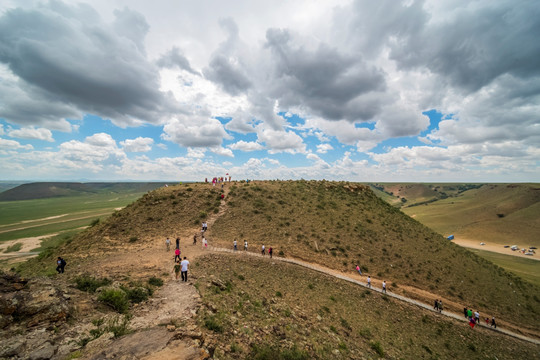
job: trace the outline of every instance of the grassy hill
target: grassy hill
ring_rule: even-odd
[[[356,264],[360,265],[366,273],[379,280],[387,280],[391,291],[400,292],[407,296],[421,298],[416,289],[445,297],[453,303],[447,305],[457,311],[468,306],[535,330],[540,318],[540,288],[529,283],[465,249],[454,244],[380,199],[366,186],[360,184],[310,181],[270,181],[232,185],[226,199],[227,209],[208,230],[209,243],[230,248],[235,237],[241,243],[248,240],[251,251],[257,251],[262,244],[273,247],[276,255],[299,258],[341,271],[353,272]],[[183,238],[181,243],[190,242],[195,228],[210,215],[218,213],[220,191],[206,184],[186,184],[155,190],[121,211],[117,211],[106,221],[79,235],[64,251],[79,254],[99,247],[100,251],[113,253],[131,243],[163,241],[166,236]]]
[[[165,183],[92,183],[56,182],[39,182],[24,184],[14,187],[0,193],[0,201],[14,201],[38,199],[58,197],[81,196],[90,194],[107,193],[147,192],[156,188],[164,185]]]
[[[519,244],[524,247],[529,246],[540,246],[540,240],[537,236],[540,232],[540,186],[532,184],[489,184],[477,189],[473,189],[462,193],[458,196],[439,200],[425,205],[412,207],[404,207],[402,211],[411,216],[442,234],[453,234],[457,237],[461,237],[477,241],[492,242],[500,244]]]

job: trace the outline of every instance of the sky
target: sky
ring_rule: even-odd
[[[207,177],[230,175],[234,179],[318,179],[372,182],[540,182],[540,1],[484,0],[331,1],[171,0],[120,0],[62,1],[0,0],[0,180],[63,181],[200,181]]]

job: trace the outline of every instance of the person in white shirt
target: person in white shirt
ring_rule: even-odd
[[[248,243],[246,240],[244,243],[244,250],[247,251],[248,249]]]
[[[182,281],[187,282],[187,277],[189,261],[184,257],[180,264],[181,266],[181,275]]]
[[[261,250],[262,255],[264,256],[265,254],[265,247],[266,246],[262,245]]]
[[[237,242],[236,238],[233,242],[233,247],[234,251],[237,251]]]
[[[386,293],[386,281],[383,281],[382,286],[382,292]]]
[[[367,285],[370,289],[371,287],[371,280],[370,276],[368,276],[367,281]]]

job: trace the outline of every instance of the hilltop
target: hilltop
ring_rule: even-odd
[[[59,197],[78,196],[107,192],[112,193],[141,192],[145,192],[153,190],[164,185],[166,183],[141,183],[137,182],[129,183],[90,183],[68,182],[38,182],[34,183],[29,183],[16,186],[0,193],[0,201],[16,201]]]
[[[191,244],[194,233],[200,234],[200,222],[207,219],[210,226],[207,236],[212,247],[232,248],[232,240],[248,241],[250,251],[259,251],[261,244],[274,248],[274,255],[280,258],[297,258],[343,275],[360,277],[353,271],[356,264],[373,277],[375,287],[386,279],[390,291],[431,303],[436,298],[444,298],[445,308],[459,313],[465,305],[479,310],[483,316],[496,316],[502,326],[525,331],[537,337],[540,290],[451,242],[378,198],[367,186],[352,183],[316,181],[264,182],[226,184],[223,202],[220,189],[207,184],[186,184],[157,189],[61,245],[43,252],[40,257],[21,266],[18,270],[24,275],[53,273],[55,254],[62,254],[69,260],[68,273],[59,278],[68,284],[84,274],[111,279],[124,290],[139,288],[153,277],[166,278],[164,289],[153,289],[155,299],[130,307],[135,315],[134,328],[162,331],[139,318],[155,314],[171,332],[160,333],[166,340],[159,354],[171,346],[185,346],[177,343],[181,339],[194,339],[190,346],[203,347],[220,358],[273,358],[262,356],[270,353],[281,354],[279,358],[361,358],[386,355],[397,358],[502,356],[506,358],[533,358],[538,352],[537,346],[482,329],[472,332],[463,324],[384,296],[377,295],[332,277],[267,259],[249,259],[236,255],[218,254]],[[170,280],[171,254],[164,251],[164,238],[181,237],[181,249],[192,261],[192,280],[198,294],[177,305],[197,307],[197,314],[178,316],[164,307],[176,301],[174,291],[182,291]],[[92,328],[90,321],[106,314],[106,309],[91,295],[69,315],[79,320],[78,330],[63,324],[58,330],[81,334]],[[137,332],[122,338],[123,344],[138,336]],[[77,347],[91,355],[91,348]]]

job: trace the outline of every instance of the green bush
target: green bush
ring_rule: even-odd
[[[223,331],[223,327],[219,322],[216,316],[210,316],[206,317],[204,325],[208,329],[218,333],[222,333]]]
[[[6,253],[15,252],[19,251],[22,247],[22,243],[15,243],[15,244],[8,247],[3,251]]]
[[[122,289],[126,294],[127,298],[133,303],[139,303],[147,300],[149,295],[147,289],[143,287],[137,287],[135,288],[122,288]]]
[[[109,285],[113,282],[108,278],[97,279],[90,276],[84,275],[76,278],[75,279],[77,289],[88,292],[93,293],[100,287]]]
[[[248,357],[249,359],[260,360],[306,360],[311,358],[308,353],[304,351],[298,349],[296,346],[291,349],[280,349],[274,346],[264,345],[260,346],[256,344],[252,344],[251,351]]]
[[[370,341],[370,346],[380,357],[384,356],[384,352],[380,343],[381,342]]]
[[[148,281],[148,285],[149,284],[153,286],[157,286],[159,287],[163,286],[163,280],[160,278],[155,277],[151,277]]]
[[[106,289],[99,295],[98,300],[104,303],[120,313],[126,313],[129,308],[129,302],[128,298],[126,294],[123,290],[117,289]]]

